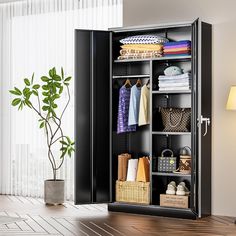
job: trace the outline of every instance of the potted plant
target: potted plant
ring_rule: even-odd
[[[64,187],[65,185],[64,180],[57,179],[57,172],[63,164],[64,160],[67,156],[71,157],[72,153],[75,151],[73,142],[70,137],[66,136],[62,127],[62,119],[70,101],[70,93],[69,84],[72,77],[65,77],[64,74],[63,68],[61,68],[61,72],[59,76],[55,68],[49,70],[48,76],[41,76],[41,85],[34,82],[34,73],[30,79],[26,78],[24,80],[24,88],[20,89],[16,87],[9,92],[15,96],[11,104],[18,107],[18,110],[22,110],[25,106],[38,114],[39,120],[39,128],[45,130],[45,135],[47,147],[47,156],[50,162],[53,174],[53,179],[45,180],[44,185],[44,199],[46,204],[62,204],[64,201]],[[59,110],[58,103],[63,93],[67,93],[68,98],[63,108]],[[55,151],[59,151],[60,155],[55,157]]]

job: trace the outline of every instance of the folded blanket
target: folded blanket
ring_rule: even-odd
[[[192,52],[189,50],[180,50],[182,51],[174,52],[165,52],[164,50],[164,54],[166,55],[170,55],[175,54],[175,55],[182,54],[189,54]]]
[[[191,42],[192,41],[186,40],[182,40],[180,41],[172,42],[168,42],[164,43],[164,46],[181,45],[184,44],[189,44],[190,46]]]
[[[128,54],[122,55],[118,57],[118,60],[129,59],[140,59],[149,58],[153,58],[162,57],[162,54],[158,53],[130,53]]]
[[[135,54],[140,53],[157,53],[161,54],[164,52],[161,50],[141,50],[127,49],[121,49],[120,51],[120,55],[130,54],[137,53]]]
[[[180,44],[178,45],[168,45],[170,46],[166,45],[163,47],[166,49],[178,48],[185,47],[190,47],[191,49],[191,44]]]
[[[181,57],[182,55],[182,57],[191,55],[191,52],[187,53],[177,54],[172,54],[162,55],[165,57],[172,57],[176,56]]]
[[[124,49],[142,50],[161,50],[163,49],[163,45],[161,44],[124,44],[126,45],[121,45],[121,48]]]
[[[186,50],[189,51],[192,49],[189,47],[182,47],[180,48],[174,48],[168,49],[164,48],[164,52],[173,52],[186,51]]]
[[[185,78],[189,79],[191,76],[191,74],[189,73],[184,73],[184,74],[169,76],[161,75],[157,78],[160,80],[172,80],[187,79]]]
[[[171,83],[159,84],[160,89],[161,88],[164,88],[167,87],[165,88],[170,87],[180,87],[189,86],[190,85],[188,81],[187,83]]]
[[[159,80],[159,84],[163,85],[166,84],[170,84],[173,83],[171,84],[176,83],[189,83],[190,81],[190,79],[188,78],[184,79],[180,79],[174,80]]]
[[[191,88],[188,86],[185,86],[181,87],[173,87],[163,88],[159,88],[159,91],[168,91],[170,90],[175,91],[184,90],[188,90]]]

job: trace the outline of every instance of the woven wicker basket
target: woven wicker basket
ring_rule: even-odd
[[[150,182],[142,182],[124,181],[116,181],[116,201],[119,202],[139,203],[140,204],[150,204]]]

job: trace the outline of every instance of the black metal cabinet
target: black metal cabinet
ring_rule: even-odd
[[[109,211],[116,211],[187,218],[195,218],[211,214],[211,87],[211,25],[198,20],[188,23],[138,27],[119,28],[105,31],[75,30],[75,67],[76,71],[75,78],[75,99],[76,103],[75,118],[75,137],[76,141],[75,170],[75,204],[107,202]],[[152,158],[160,154],[161,149],[169,147],[173,149],[176,154],[181,146],[190,146],[192,150],[192,174],[187,176],[165,175],[150,170],[151,204],[146,206],[115,202],[115,183],[117,176],[117,155],[123,152],[130,152],[135,159],[146,154]],[[138,77],[145,83],[149,78],[150,82],[150,125],[139,127],[135,133],[116,134],[117,122],[118,90],[127,78],[134,82]],[[148,34],[152,33],[159,34],[174,40],[189,39],[192,43],[192,51],[191,56],[177,57],[164,57],[153,59],[117,60],[120,48],[119,40],[129,35]],[[191,131],[187,133],[163,133],[155,116],[155,109],[159,106],[186,106],[191,107]],[[190,91],[167,92],[159,92],[155,86],[159,74],[163,73],[163,69],[168,65],[178,65],[192,73],[192,87]],[[190,203],[188,209],[160,207],[159,193],[164,193],[166,186],[170,180],[180,181],[185,180],[191,191]]]

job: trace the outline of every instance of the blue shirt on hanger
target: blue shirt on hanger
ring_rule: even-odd
[[[138,124],[139,111],[140,103],[141,87],[137,87],[136,83],[133,87],[132,85],[131,91],[129,107],[129,114],[128,121],[128,125],[134,125]]]

